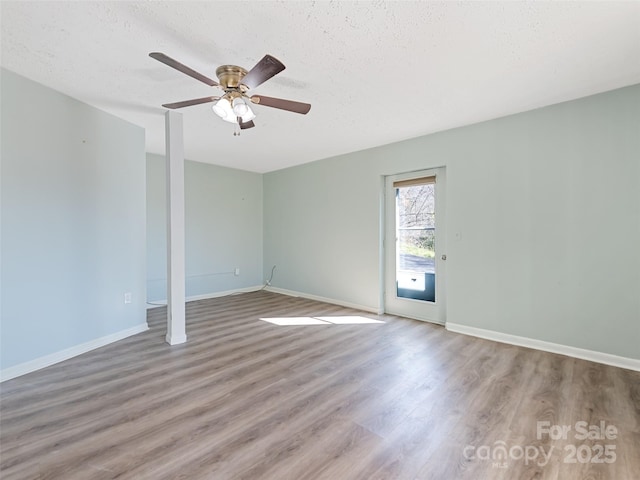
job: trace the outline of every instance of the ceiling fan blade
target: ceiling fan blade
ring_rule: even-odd
[[[277,98],[259,95],[255,95],[250,98],[252,103],[271,107],[293,112],[303,114],[310,112],[311,105],[306,103],[299,102]]]
[[[241,117],[237,117],[237,119],[240,129],[242,130],[255,127],[255,125],[253,121],[251,120],[247,122],[242,122],[242,118]]]
[[[251,89],[256,87],[263,83],[285,69],[285,66],[279,60],[272,56],[267,54],[242,78],[241,83],[245,85]]]
[[[220,97],[212,96],[210,97],[206,97],[184,101],[176,102],[175,103],[163,104],[162,106],[166,108],[173,109],[181,108],[189,106],[201,104],[206,103],[213,102],[219,99]]]
[[[210,86],[218,86],[219,84],[213,80],[192,69],[181,63],[162,53],[158,52],[151,52],[149,56],[185,74]]]

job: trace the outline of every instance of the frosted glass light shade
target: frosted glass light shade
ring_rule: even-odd
[[[247,112],[243,115],[241,116],[243,124],[250,121],[253,120],[256,116],[249,106],[245,104],[247,108]]]
[[[230,103],[225,97],[219,99],[217,103],[212,106],[212,110],[220,117],[224,120],[231,123],[236,123],[236,116],[234,113]]]
[[[232,102],[233,110],[234,114],[238,117],[243,117],[248,113],[249,109],[249,107],[242,98],[238,97],[237,97],[233,99],[233,104]]]

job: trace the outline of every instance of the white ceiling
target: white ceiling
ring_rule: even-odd
[[[160,104],[219,94],[219,90],[205,85],[148,57],[149,52],[160,51],[214,79],[216,66],[233,63],[250,69],[266,52],[282,60],[288,69],[255,89],[255,93],[312,103],[312,110],[305,116],[256,105],[256,127],[233,137],[234,126],[216,117],[208,104],[182,108],[186,159],[260,172],[265,172],[536,108],[640,82],[640,2],[399,2],[378,0],[365,2],[325,1],[141,2],[1,2],[0,7],[2,34],[1,66],[146,128],[147,151],[164,153],[164,110]]]

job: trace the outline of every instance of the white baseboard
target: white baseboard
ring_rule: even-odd
[[[146,322],[134,327],[111,334],[47,355],[4,369],[0,371],[0,382],[2,382],[49,366],[82,354],[128,337],[145,331],[149,328]]]
[[[170,345],[175,345],[184,343],[188,340],[186,334],[180,335],[171,335],[167,333],[165,337],[166,342]]]
[[[446,325],[447,330],[454,332],[513,345],[521,346],[582,359],[594,362],[637,371],[640,371],[640,360],[569,346],[494,331],[447,322]]]
[[[216,298],[231,295],[242,293],[247,293],[257,291],[263,288],[263,285],[258,285],[256,286],[246,287],[242,288],[218,292],[209,293],[205,294],[186,297],[185,301],[188,302],[206,299]],[[155,308],[162,306],[166,306],[168,300],[164,299],[162,300],[158,300],[151,303],[147,303],[146,309],[150,309]]]
[[[298,297],[346,307],[378,314],[380,309],[367,306],[352,303],[320,296],[280,288],[276,287],[268,286],[264,289],[270,292],[277,293],[294,297]]]

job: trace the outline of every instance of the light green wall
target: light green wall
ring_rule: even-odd
[[[640,359],[640,86],[636,85],[575,101],[266,174],[264,178],[264,271],[277,264],[273,286],[375,308],[379,306],[380,201],[382,176],[439,166],[447,167],[447,321],[459,324],[633,358]]]
[[[262,178],[260,174],[189,161],[185,161],[185,215],[186,295],[190,297],[262,285],[262,234],[263,230],[262,191]],[[149,302],[155,302],[166,299],[166,213],[165,160],[163,156],[147,154],[147,287]],[[234,268],[240,268],[240,276],[234,276]]]
[[[3,369],[140,325],[145,323],[145,130],[6,70],[2,69],[1,74],[1,331],[1,365]],[[132,292],[132,303],[124,305],[125,292]]]

